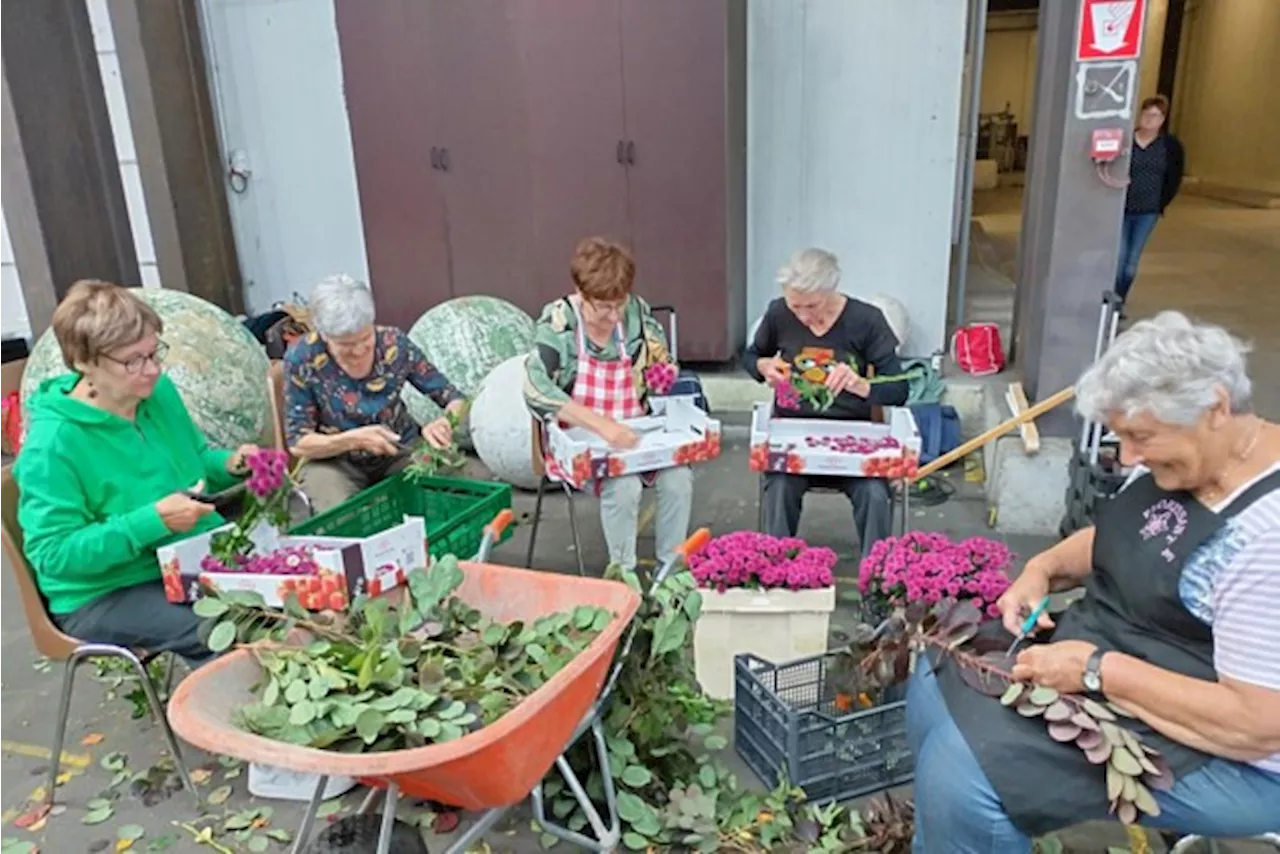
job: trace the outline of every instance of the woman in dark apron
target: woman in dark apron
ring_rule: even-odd
[[[1243,345],[1219,327],[1194,324],[1178,313],[1168,312],[1133,326],[1082,378],[1076,392],[1082,415],[1106,422],[1120,436],[1122,462],[1139,467],[1127,487],[1098,514],[1095,527],[1081,531],[1031,561],[1000,602],[1004,628],[1012,632],[1047,592],[1083,585],[1087,594],[1054,624],[1045,616],[1036,637],[1017,656],[1014,677],[1062,690],[1102,696],[1136,716],[1125,723],[1147,744],[1161,751],[1177,777],[1171,791],[1154,793],[1162,813],[1143,824],[1224,839],[1280,830],[1280,621],[1272,616],[1280,597],[1280,427],[1253,414]],[[916,759],[916,853],[1030,852],[1031,837],[1109,814],[1103,766],[1090,764],[1078,748],[1049,739],[1043,721],[1021,717],[963,683],[955,663],[922,659],[909,689],[908,726]]]

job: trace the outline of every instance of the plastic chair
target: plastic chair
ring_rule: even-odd
[[[112,644],[87,643],[63,633],[49,615],[46,604],[36,584],[33,571],[25,557],[23,536],[17,521],[18,486],[7,466],[0,477],[0,501],[3,518],[3,548],[14,573],[32,640],[37,652],[52,660],[65,662],[62,686],[56,720],[45,804],[53,806],[75,675],[80,664],[92,658],[115,658],[128,662],[138,676],[152,713],[159,722],[183,783],[203,807],[203,802],[186,769],[178,742],[170,726],[164,707],[150,678],[147,665],[159,655]],[[172,677],[173,660],[171,656],[166,681]]]
[[[567,498],[570,527],[579,575],[586,575],[576,517],[575,500],[572,487],[567,483],[546,472],[543,450],[543,430],[541,421],[534,416],[532,430],[532,455],[533,471],[541,476],[535,506],[525,567],[532,568],[534,554],[541,517],[544,494],[549,487],[559,485]]]

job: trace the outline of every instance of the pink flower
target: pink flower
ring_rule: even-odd
[[[778,409],[791,410],[796,410],[800,409],[801,403],[801,397],[798,391],[789,380],[774,387],[775,404]]]
[[[794,590],[826,588],[834,583],[833,569],[838,556],[829,548],[810,548],[798,538],[776,538],[751,531],[741,531],[719,536],[690,558],[690,568],[699,586],[723,591],[732,588],[782,588]]]
[[[645,384],[652,394],[659,396],[667,395],[674,386],[678,376],[678,368],[670,362],[657,362],[646,368],[643,372],[643,377]]]
[[[890,537],[875,544],[859,567],[859,589],[863,596],[890,606],[897,606],[916,601],[935,603],[945,599],[970,600],[979,608],[995,609],[993,604],[1009,585],[1008,571],[1015,558],[1004,544],[977,536],[956,544],[941,533],[912,532],[900,537]]]
[[[250,473],[245,486],[260,499],[266,498],[284,486],[287,463],[287,452],[271,449],[261,449],[245,458],[245,463]]]

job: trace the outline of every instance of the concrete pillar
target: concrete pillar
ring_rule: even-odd
[[[0,60],[4,69],[1,112],[3,205],[33,336],[38,336],[48,325],[53,309],[71,283],[80,278],[100,278],[128,285],[140,284],[138,265],[85,0],[6,0],[0,7]]]
[[[1073,383],[1092,360],[1102,293],[1113,288],[1117,268],[1120,228],[1125,192],[1102,183],[1089,156],[1092,132],[1098,128],[1122,128],[1126,151],[1131,142],[1138,83],[1137,62],[1076,62],[1077,31],[1082,1],[1040,3],[1036,106],[1031,136],[1019,260],[1019,284],[1015,306],[1014,346],[1027,394],[1035,401]],[[1068,436],[1075,434],[1075,420],[1069,407],[1062,407],[1037,422],[1043,435]],[[1112,165],[1111,174],[1122,179],[1128,172],[1127,155]],[[1117,103],[1109,92],[1122,95],[1123,104]]]
[[[165,287],[188,291],[236,314],[243,311],[243,291],[226,196],[224,175],[198,17],[197,0],[109,0],[109,8],[161,282]]]

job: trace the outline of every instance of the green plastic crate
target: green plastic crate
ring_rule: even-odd
[[[512,507],[512,492],[509,484],[460,479],[433,477],[414,482],[401,473],[357,494],[347,501],[292,528],[289,532],[300,535],[363,537],[378,533],[401,523],[405,514],[425,518],[429,555],[436,558],[450,554],[469,560],[478,552],[486,526],[503,510]],[[508,525],[499,540],[510,537],[511,529]]]

